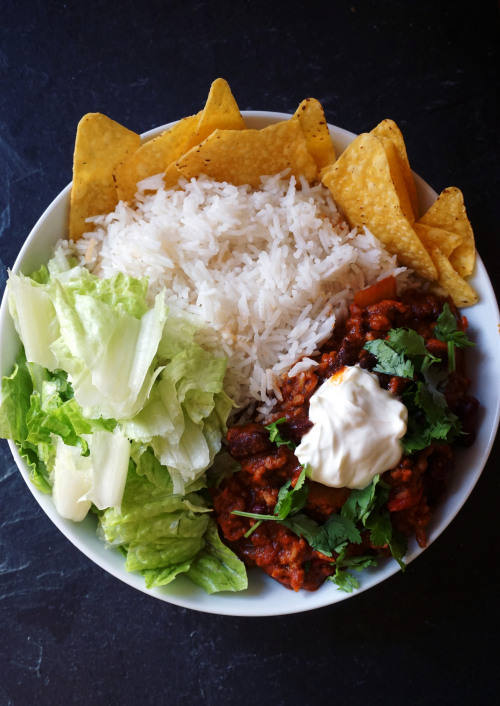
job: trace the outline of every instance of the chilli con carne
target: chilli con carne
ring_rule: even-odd
[[[315,590],[336,571],[335,562],[342,550],[342,557],[391,556],[388,544],[376,545],[369,531],[361,526],[358,542],[347,542],[341,551],[325,553],[312,547],[304,537],[280,522],[260,521],[236,513],[270,516],[277,506],[280,490],[288,482],[292,489],[303,470],[292,450],[311,427],[308,417],[309,400],[317,387],[345,366],[359,365],[377,375],[380,385],[401,399],[411,380],[374,371],[377,360],[365,346],[368,342],[386,338],[391,330],[403,328],[415,331],[423,338],[428,353],[436,359],[445,381],[444,394],[449,410],[458,418],[461,431],[455,441],[462,445],[472,445],[478,401],[467,393],[470,383],[465,370],[464,351],[457,348],[451,369],[449,358],[450,346],[436,334],[436,324],[447,300],[436,294],[410,290],[397,297],[393,277],[357,294],[344,325],[337,328],[316,358],[317,366],[285,380],[281,390],[283,399],[277,403],[271,418],[230,427],[227,436],[228,450],[241,468],[211,491],[221,536],[248,566],[257,566],[290,589]],[[385,506],[394,530],[406,537],[415,536],[421,548],[427,544],[426,528],[454,467],[453,447],[447,441],[435,440],[424,447],[403,455],[395,467],[382,474],[381,480],[387,491]],[[306,479],[308,494],[302,512],[315,523],[323,524],[336,513],[340,513],[352,491],[347,488],[334,488]],[[448,300],[448,305],[458,332],[466,332],[467,321]],[[271,440],[267,424],[280,421],[280,437],[289,443],[277,443]]]

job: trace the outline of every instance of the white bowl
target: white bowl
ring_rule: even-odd
[[[51,497],[38,492],[29,479],[29,473],[14,444],[9,442],[15,461],[28,486],[45,513],[70,541],[97,565],[124,582],[158,599],[180,606],[210,613],[240,616],[263,616],[296,613],[336,603],[378,584],[400,570],[395,560],[383,560],[377,568],[368,569],[359,575],[360,587],[354,594],[344,593],[328,582],[315,592],[294,592],[288,590],[257,569],[249,570],[249,589],[239,593],[223,593],[210,596],[181,576],[168,586],[147,590],[142,575],[125,571],[124,556],[108,548],[95,535],[95,518],[90,515],[80,524],[60,518],[55,509]],[[498,427],[500,407],[496,386],[489,385],[487,381],[496,379],[500,363],[500,346],[498,334],[499,313],[494,293],[482,261],[478,256],[475,272],[471,281],[480,298],[479,303],[465,311],[470,324],[469,333],[477,346],[468,350],[469,368],[473,383],[471,391],[480,401],[476,443],[470,448],[457,450],[456,470],[444,500],[434,515],[428,533],[428,544],[432,543],[443,531],[462,507],[477,481],[488,458]],[[27,239],[12,269],[16,272],[30,273],[48,260],[58,239],[66,236],[71,184],[68,185],[44,212]],[[0,371],[2,375],[10,374],[20,344],[4,296],[0,311]],[[248,127],[258,128],[291,117],[286,114],[255,111],[243,112]],[[426,210],[437,196],[434,190],[415,174],[421,209]],[[329,126],[338,155],[356,136],[340,128]],[[410,562],[423,552],[412,540],[405,561]],[[144,139],[151,138],[170,125],[160,127],[143,134]]]

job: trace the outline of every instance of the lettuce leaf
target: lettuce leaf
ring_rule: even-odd
[[[59,513],[78,522],[93,505],[98,518],[98,533],[108,543],[125,553],[127,570],[143,572],[147,587],[165,585],[182,572],[209,592],[246,588],[246,572],[243,564],[220,540],[202,492],[207,483],[205,473],[219,451],[233,402],[223,390],[227,359],[213,356],[194,341],[202,321],[165,306],[163,292],[157,296],[152,307],[147,304],[147,280],[121,275],[102,280],[69,262],[61,249],[52,260],[29,277],[11,274],[8,285],[10,310],[24,346],[12,374],[2,379],[2,403],[0,407],[0,435],[14,440],[29,467],[32,481],[42,492],[52,492]]]
[[[15,275],[11,273],[7,285],[9,308],[17,331],[25,349],[27,361],[36,363],[50,370],[55,370],[58,366],[56,357],[50,348],[60,335],[60,331],[55,309],[46,285],[39,284],[30,278],[22,275]]]
[[[223,383],[226,367],[226,359],[214,357],[195,343],[177,353],[170,361],[166,362],[152,388],[148,400],[141,411],[130,420],[120,420],[129,438],[150,445],[161,464],[167,467],[174,484],[174,492],[183,493],[188,485],[194,482],[212,463],[216,454],[220,450],[222,436],[227,432],[226,421],[233,404],[223,390]],[[166,329],[170,322],[167,318]]]
[[[12,375],[3,377],[1,384],[2,403],[0,407],[0,437],[11,440],[20,445],[27,439],[27,425],[26,420],[30,405],[30,398],[33,388],[31,376],[27,367],[25,354],[23,349],[18,356]]]
[[[167,312],[162,294],[158,295],[152,310],[146,304],[147,282],[120,274],[108,279],[101,279],[90,274],[85,268],[77,267],[71,270],[60,272],[43,284],[22,275],[11,274],[8,281],[10,311],[26,351],[27,360],[38,364],[51,371],[62,369],[69,373],[72,381],[75,397],[87,416],[117,418],[133,416],[143,405],[154,379],[153,364],[162,335]]]
[[[173,580],[178,573],[185,572],[194,558],[204,546],[203,538],[209,522],[207,514],[210,510],[197,494],[193,493],[183,496],[173,493],[171,487],[160,487],[149,481],[146,475],[138,475],[133,464],[129,469],[120,511],[110,507],[99,515],[99,533],[107,543],[115,547],[120,547],[126,556],[126,568],[130,571],[140,571],[144,574],[147,587],[163,585]]]
[[[211,519],[204,537],[205,546],[192,561],[187,573],[189,579],[210,594],[221,591],[239,591],[247,588],[248,582],[245,564],[221,541],[215,520]]]

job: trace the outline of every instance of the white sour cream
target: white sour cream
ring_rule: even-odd
[[[361,489],[367,486],[376,474],[381,473],[395,466],[401,457],[402,451],[400,440],[407,431],[407,408],[389,392],[380,388],[377,377],[357,366],[344,368],[322,384],[310,399],[309,419],[314,425],[303,437],[295,453],[302,465],[308,465],[311,479],[328,486]]]

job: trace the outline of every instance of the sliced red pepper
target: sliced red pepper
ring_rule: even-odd
[[[363,307],[367,307],[385,300],[394,300],[397,296],[397,290],[395,276],[390,276],[379,281],[367,288],[356,293],[354,297],[354,303],[358,306]]]

